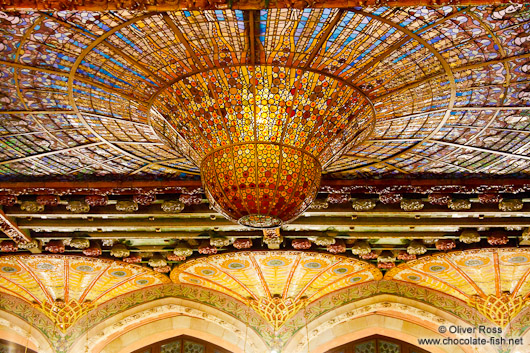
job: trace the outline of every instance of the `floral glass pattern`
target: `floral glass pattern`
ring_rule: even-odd
[[[179,139],[167,139],[167,132],[173,130],[190,147],[183,150],[200,168],[206,194],[216,210],[240,224],[257,228],[276,227],[294,218],[310,206],[318,190],[322,168],[348,144],[358,142],[367,137],[374,123],[374,114],[369,101],[358,89],[333,77],[298,68],[289,68],[270,65],[250,66],[246,65],[212,70],[184,78],[162,92],[154,103],[153,126],[162,137],[178,148]]]

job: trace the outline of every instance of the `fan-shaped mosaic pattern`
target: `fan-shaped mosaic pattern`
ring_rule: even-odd
[[[482,249],[436,254],[402,264],[391,270],[385,275],[385,279],[389,279],[411,283],[446,293],[465,301],[479,310],[488,318],[501,326],[505,326],[524,306],[530,292],[530,249],[508,248]],[[491,304],[496,302],[513,303],[504,306],[509,311],[497,312],[500,306]],[[517,312],[512,311],[517,308]]]
[[[365,262],[346,257],[320,253],[287,251],[270,251],[266,252],[244,252],[216,255],[187,262],[174,269],[171,273],[171,278],[174,282],[195,285],[227,294],[245,302],[250,302],[261,315],[259,302],[263,303],[263,308],[268,310],[272,306],[286,306],[295,305],[302,300],[306,303],[310,303],[333,291],[373,280],[378,280],[382,278],[381,272],[374,266]],[[277,326],[270,317],[266,317],[272,324]]]
[[[406,8],[370,7],[352,10],[324,9],[275,9],[247,12],[238,10],[184,11],[139,14],[126,11],[103,13],[79,12],[36,13],[30,12],[3,16],[0,25],[3,35],[0,45],[0,145],[0,172],[1,176],[32,175],[177,174],[198,172],[197,166],[182,156],[192,156],[191,145],[184,143],[171,126],[161,128],[180,150],[168,146],[154,134],[148,122],[151,105],[182,82],[225,69],[235,71],[250,65],[276,67],[289,72],[299,68],[357,88],[375,106],[376,122],[373,134],[364,144],[354,147],[354,141],[342,150],[334,148],[326,171],[348,176],[390,172],[479,173],[504,174],[528,170],[530,141],[528,108],[530,63],[529,6],[513,4],[507,12],[505,6]],[[244,120],[234,120],[237,138],[245,139]],[[271,126],[262,132],[271,139],[276,132]],[[230,85],[223,83],[223,95],[230,95]],[[227,119],[245,112],[228,113]],[[197,147],[205,142],[195,136]]]
[[[159,284],[170,283],[170,279],[145,267],[110,260],[73,256],[51,255],[19,255],[0,257],[0,293],[5,293],[19,297],[35,305],[49,316],[60,328],[65,329],[81,316],[85,311],[125,293]]]

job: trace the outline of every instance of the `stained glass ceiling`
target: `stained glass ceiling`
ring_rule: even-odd
[[[484,6],[474,7],[404,8],[308,9],[181,11],[162,13],[117,11],[105,13],[85,12],[28,12],[3,14],[1,21],[2,40],[0,44],[1,88],[0,173],[7,178],[38,175],[70,176],[131,175],[154,175],[188,177],[198,173],[198,166],[158,138],[150,125],[149,113],[152,101],[173,83],[212,69],[254,64],[297,68],[302,66],[308,71],[333,77],[358,89],[374,107],[376,115],[374,131],[364,143],[346,148],[335,155],[325,169],[333,177],[355,177],[389,173],[470,173],[510,174],[527,171],[529,158],[528,75],[530,71],[528,6],[514,5],[510,8]]]

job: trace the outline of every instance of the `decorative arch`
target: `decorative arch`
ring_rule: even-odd
[[[376,334],[380,334],[399,339],[409,343],[417,345],[417,338],[431,338],[460,337],[449,334],[443,335],[438,332],[439,325],[457,325],[463,327],[474,327],[457,316],[441,311],[432,305],[423,303],[417,300],[386,294],[380,294],[338,307],[307,323],[307,332],[304,326],[294,334],[291,340],[285,344],[283,350],[292,353],[308,351],[306,345],[309,338],[309,350],[313,353],[322,353],[330,349],[352,341]],[[456,351],[454,346],[449,350],[441,346],[437,347],[432,346],[429,350],[436,353],[466,353],[471,352],[467,347],[460,347]],[[484,348],[484,352],[496,352],[490,348]]]
[[[476,309],[471,307],[465,302],[444,293],[431,289],[408,283],[398,283],[397,281],[381,280],[383,281],[373,281],[333,292],[312,303],[303,311],[299,313],[289,320],[278,332],[278,336],[283,342],[287,342],[298,332],[304,329],[306,322],[311,322],[319,319],[342,308],[351,305],[359,305],[369,299],[384,295],[389,295],[400,300],[410,300],[415,303],[431,308],[439,312],[443,312],[449,318],[458,318],[468,325],[490,325],[491,323],[480,313]]]
[[[221,311],[206,305],[186,300],[175,298],[164,298],[156,300],[131,308],[109,318],[92,327],[78,338],[68,351],[72,353],[82,351],[88,346],[90,353],[130,352],[147,345],[166,339],[180,335],[186,335],[214,342],[221,347],[237,353],[242,351],[241,347],[245,346],[246,341],[247,352],[264,352],[270,349],[263,339],[252,328],[247,328],[246,323]]]
[[[43,353],[56,353],[46,336],[38,329],[29,324],[28,322],[14,315],[3,310],[0,310],[0,339],[15,343],[36,352]]]

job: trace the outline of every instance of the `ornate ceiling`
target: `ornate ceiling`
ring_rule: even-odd
[[[173,269],[170,276],[174,282],[194,285],[228,294],[250,305],[277,329],[306,305],[334,291],[357,284],[382,279],[381,273],[376,267],[365,262],[341,256],[307,252],[266,251],[268,252],[241,252],[234,254],[225,254],[189,261]]]
[[[530,186],[527,176],[530,160],[530,9],[529,5],[408,7],[278,8],[265,10],[237,3],[233,9],[182,10],[51,11],[0,12],[0,227],[4,233],[0,237],[0,307],[14,298],[52,319],[60,332],[48,337],[61,353],[67,351],[66,335],[78,336],[94,318],[100,321],[143,302],[172,296],[202,303],[239,318],[252,311],[248,324],[271,346],[276,339],[285,344],[305,323],[338,306],[378,294],[390,294],[420,301],[470,322],[474,318],[504,327],[515,318],[523,322],[529,292]],[[224,219],[201,183],[200,166],[218,174],[208,181],[221,185],[235,167],[250,164],[237,148],[219,152],[227,142],[244,143],[256,135],[278,142],[282,148],[267,154],[257,147],[253,152],[255,160],[289,155],[284,150],[307,148],[310,159],[323,168],[322,184],[312,168],[300,171],[293,159],[291,168],[308,180],[307,194],[285,171],[286,188],[302,202],[300,217],[273,231],[252,230]],[[276,185],[274,178],[263,170],[263,184]],[[295,213],[289,204],[281,210],[290,217]],[[213,149],[211,165],[200,165]],[[244,209],[232,198],[235,211]],[[308,195],[318,197],[310,207]],[[247,178],[242,167],[237,177]]]
[[[61,330],[65,331],[79,319],[97,306],[123,294],[155,285],[170,283],[167,277],[144,267],[119,262],[105,259],[97,259],[80,256],[50,255],[18,255],[0,257],[0,292],[6,294],[17,296],[34,305],[48,316]]]
[[[389,279],[412,283],[446,293],[462,300],[477,308],[493,321],[503,327],[507,325],[520,311],[524,307],[530,293],[530,283],[527,278],[530,273],[530,249],[518,249],[508,248],[495,250],[491,249],[482,249],[458,252],[453,252],[424,257],[420,259],[403,264],[391,270],[385,275],[385,279]]]
[[[2,87],[2,174],[6,177],[29,175],[51,175],[72,176],[121,174],[190,175],[198,172],[194,164],[158,138],[149,125],[150,105],[172,84],[214,68],[254,64],[299,68],[328,76],[358,89],[375,106],[376,124],[369,140],[357,147],[342,149],[325,169],[340,178],[389,173],[478,173],[509,174],[527,170],[528,119],[526,115],[527,97],[527,6],[515,5],[508,11],[503,7],[377,8],[348,10],[306,9],[277,9],[251,12],[222,10],[199,12],[133,13],[125,11],[108,13],[72,12],[41,13],[35,12],[5,15],[2,19],[4,37],[1,45]]]

